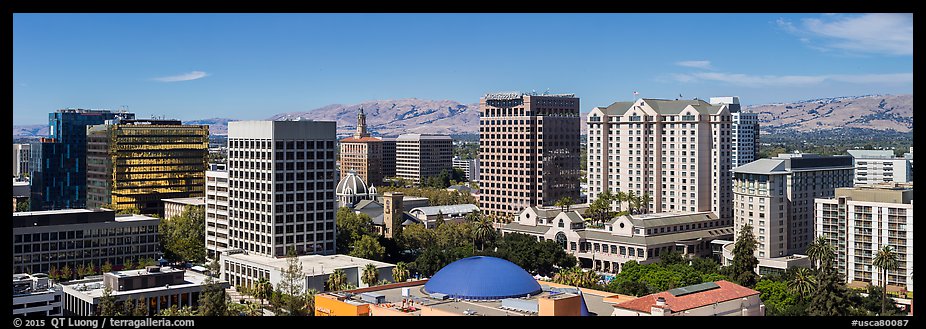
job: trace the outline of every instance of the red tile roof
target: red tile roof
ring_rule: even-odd
[[[371,142],[383,142],[380,139],[372,137],[367,137],[359,138],[349,137],[341,140],[339,141],[343,143],[346,142],[358,142],[362,143]]]
[[[662,292],[648,295],[629,301],[614,305],[615,308],[620,308],[633,310],[647,313],[651,312],[651,307],[655,306],[658,297],[663,297],[666,301],[666,306],[674,313],[701,307],[717,303],[759,294],[760,292],[723,280],[714,282],[719,288],[677,297],[668,292]]]

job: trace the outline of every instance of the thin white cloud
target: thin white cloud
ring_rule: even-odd
[[[205,72],[201,71],[192,71],[192,72],[171,76],[154,78],[153,80],[164,82],[171,82],[188,81],[200,79],[209,75]]]
[[[913,14],[879,13],[880,14],[846,15],[824,15],[820,18],[810,18],[802,19],[799,25],[784,19],[775,21],[780,28],[801,38],[804,43],[817,49],[836,49],[856,53],[868,53],[892,55],[913,55]],[[812,41],[807,43],[804,39]]]
[[[782,76],[772,75],[754,75],[735,73],[699,72],[700,73],[677,74],[671,75],[675,81],[686,83],[686,82],[709,81],[721,82],[744,87],[799,87],[819,85],[828,81],[859,84],[896,84],[913,83],[913,73],[877,74],[866,74],[850,75],[844,74],[822,75],[786,75]]]
[[[692,60],[688,61],[680,61],[675,63],[676,65],[684,67],[696,68],[703,69],[712,69],[711,62],[707,60]]]

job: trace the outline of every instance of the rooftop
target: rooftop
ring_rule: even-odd
[[[371,263],[375,265],[379,268],[393,266],[393,264],[344,255],[309,255],[297,256],[303,267],[303,273],[311,275],[331,274],[335,269],[361,267]],[[287,268],[288,258],[273,258],[262,256],[239,253],[237,254],[229,254],[223,255],[224,259],[243,261],[274,268]]]
[[[163,286],[123,291],[112,291],[111,295],[117,298],[122,295],[128,295],[149,294],[167,289],[179,289],[203,285],[208,276],[191,271],[184,271],[184,283],[180,284],[173,284],[168,288]],[[104,289],[102,276],[95,276],[88,279],[68,282],[62,285],[65,290],[74,291],[92,298],[102,297]],[[143,272],[146,270],[131,270],[129,271],[118,271],[124,275],[136,275],[139,271]],[[176,270],[162,267],[160,271],[183,271],[178,269]],[[136,272],[136,274],[126,273],[127,272]]]
[[[176,198],[162,199],[163,202],[167,202],[183,204],[188,205],[205,205],[205,197],[192,197],[190,198]]]
[[[118,222],[130,222],[134,221],[153,220],[160,220],[160,219],[156,217],[152,217],[144,215],[136,214],[124,214],[120,215],[116,215],[115,217],[115,221]]]
[[[378,142],[382,142],[383,140],[373,137],[363,137],[361,138],[349,137],[340,140],[341,143],[359,143]]]
[[[31,211],[17,212],[12,214],[14,217],[25,216],[49,215],[72,214],[83,213],[87,213],[106,212],[111,210],[95,209],[94,210],[88,209],[61,209],[59,210]]]
[[[415,208],[408,211],[409,213],[413,213],[420,212],[427,216],[437,215],[438,213],[443,214],[449,214],[468,213],[480,210],[477,205],[471,204],[457,204],[455,205],[435,206],[421,207]]]
[[[759,292],[724,280],[714,282],[689,286],[658,293],[648,295],[626,302],[620,303],[613,306],[616,308],[628,309],[640,312],[650,313],[652,307],[656,306],[656,302],[657,298],[664,298],[666,303],[665,308],[669,309],[673,312],[683,312],[688,310],[706,306],[713,304],[746,297],[759,294]]]
[[[855,158],[866,159],[895,159],[893,150],[848,150],[847,153]]]

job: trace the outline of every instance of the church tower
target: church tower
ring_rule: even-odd
[[[369,133],[367,132],[366,123],[366,116],[364,112],[362,107],[360,107],[360,111],[358,115],[357,126],[355,133],[354,132],[353,137],[358,139],[366,137],[369,137]]]

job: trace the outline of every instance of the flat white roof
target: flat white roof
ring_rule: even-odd
[[[205,197],[193,197],[189,198],[175,198],[163,199],[160,201],[167,202],[178,203],[182,204],[193,205],[205,205]]]
[[[98,212],[102,210],[78,209],[61,209],[59,210],[32,211],[30,211],[13,213],[13,216],[22,216],[45,215],[61,214],[84,213],[89,213]],[[105,209],[101,211],[106,211]]]
[[[130,214],[132,215],[116,215],[115,220],[117,222],[126,222],[146,220],[160,220],[160,219],[156,217],[152,217],[144,215],[134,214]]]
[[[208,276],[191,271],[184,271],[184,283],[180,284],[172,284],[167,288],[163,286],[141,289],[122,291],[112,291],[111,295],[115,297],[126,295],[149,294],[153,296],[160,295],[152,293],[168,290],[185,288],[199,286],[203,285]],[[104,285],[101,279],[83,280],[71,283],[61,284],[68,291],[75,291],[88,297],[93,298],[102,297]],[[131,271],[120,271],[123,272],[137,272],[141,270],[133,270]],[[162,267],[162,271],[166,269]],[[223,282],[219,280],[215,282]]]
[[[361,267],[371,263],[379,268],[395,266],[393,264],[344,255],[306,255],[298,257],[303,266],[303,273],[313,275],[330,274],[336,269]],[[240,254],[223,254],[223,258],[229,260],[243,261],[278,270],[287,267],[287,258],[274,258],[262,256],[239,253]]]

